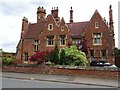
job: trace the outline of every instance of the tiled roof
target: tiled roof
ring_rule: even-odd
[[[74,36],[78,36],[82,34],[83,34],[84,31],[89,22],[90,21],[85,21],[87,22],[79,22],[67,23],[68,26],[73,37]]]
[[[45,27],[46,23],[44,22],[39,22],[41,23],[36,23],[30,24],[27,32],[26,33],[25,37],[23,38],[28,39],[38,39],[39,35]],[[83,33],[85,29],[85,28],[89,22],[90,21],[85,21],[87,22],[79,22],[67,23],[68,26],[73,37],[74,35],[75,37],[80,35],[83,34]]]
[[[45,28],[45,22],[40,22],[42,23],[38,23],[30,24],[27,32],[26,33],[25,37],[23,38],[32,39],[37,39],[42,30]]]

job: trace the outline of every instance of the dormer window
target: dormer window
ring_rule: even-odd
[[[64,31],[64,26],[61,26],[61,31]]]
[[[53,24],[49,24],[48,26],[48,30],[51,31],[53,30]]]
[[[98,28],[98,22],[95,22],[95,28]]]

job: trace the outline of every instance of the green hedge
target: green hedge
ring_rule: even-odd
[[[2,60],[2,65],[12,65],[16,60],[13,56],[12,58],[10,57],[3,57]]]

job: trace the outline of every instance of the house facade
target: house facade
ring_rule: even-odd
[[[38,51],[50,51],[54,49],[55,44],[57,44],[59,49],[71,45],[69,44],[74,44],[79,45],[80,50],[83,46],[81,44],[83,37],[86,42],[88,52],[87,55],[87,59],[91,61],[93,60],[97,60],[101,61],[102,60],[107,62],[114,63],[114,59],[113,50],[115,46],[114,33],[113,19],[112,12],[112,7],[110,4],[109,11],[109,23],[103,18],[102,17],[98,11],[96,9],[93,15],[89,21],[81,22],[74,22],[73,19],[73,11],[71,6],[70,13],[70,22],[68,23],[66,23],[63,17],[60,20],[58,7],[54,8],[52,8],[51,12],[52,13],[46,16],[46,10],[42,7],[38,7],[37,10],[37,23],[29,23],[27,19],[27,18],[24,17],[22,20],[22,24],[21,37],[17,46],[17,59],[23,60],[24,61],[28,61],[28,58],[33,55]]]

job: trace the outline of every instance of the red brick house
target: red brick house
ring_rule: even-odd
[[[100,14],[96,9],[90,20],[91,21],[81,22],[74,22],[73,19],[73,11],[71,6],[70,15],[70,22],[68,23],[65,22],[64,18],[60,19],[58,12],[58,7],[51,10],[51,14],[47,15],[47,18],[46,15],[46,10],[42,7],[38,7],[37,10],[37,23],[28,23],[28,20],[24,17],[22,20],[22,26],[21,37],[19,42],[17,46],[17,59],[24,60],[22,61],[27,61],[28,59],[28,57],[32,56],[37,51],[44,51],[49,50],[49,51],[53,50],[56,43],[58,44],[58,48],[60,49],[61,48],[69,45],[70,43],[75,44],[80,44],[83,37],[86,41],[87,48],[88,52],[87,56],[88,60],[92,61],[93,60],[103,60],[111,63],[115,63],[113,61],[114,57],[113,54],[113,50],[115,46],[114,33],[113,19],[112,12],[112,8],[110,4],[109,11],[109,23],[104,19],[103,19]]]

